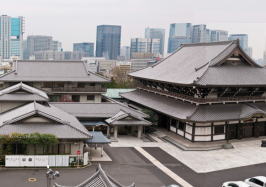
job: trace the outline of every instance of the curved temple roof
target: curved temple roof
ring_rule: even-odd
[[[266,85],[266,69],[255,63],[241,48],[238,41],[229,41],[208,43],[188,44],[183,45],[175,52],[163,60],[154,65],[130,74],[132,77],[163,82],[184,85],[197,85],[201,86],[218,85]],[[234,54],[238,54],[240,63],[236,65],[227,63],[224,63]]]
[[[177,119],[188,121],[199,122],[210,122],[232,120],[232,121],[237,120],[244,120],[250,118],[254,115],[259,115],[266,116],[266,103],[249,103],[227,104],[201,105],[196,105],[166,97],[151,93],[139,90],[135,91],[121,94],[121,96],[131,101],[135,102],[152,109]]]
[[[32,61],[18,61],[14,63],[13,70],[1,76],[0,77],[0,81],[9,82],[13,82],[22,81],[26,82],[28,81],[33,82],[37,82],[41,81],[46,82],[52,81],[53,82],[67,82],[65,81],[74,82],[72,81],[81,82],[109,82],[109,80],[101,76],[88,71],[86,63],[82,61]]]
[[[100,164],[99,164],[95,173],[89,178],[80,184],[72,187],[125,187],[127,186],[122,185],[114,179],[105,173],[105,172],[102,168]],[[70,187],[72,186],[66,186],[55,184],[55,187]],[[134,183],[128,186],[127,187],[135,187],[135,185]]]
[[[1,100],[16,101],[22,101],[20,100],[29,101],[48,101],[49,98],[47,94],[41,90],[35,88],[27,85],[21,82],[17,84],[6,88],[2,90],[0,90],[0,102]],[[17,93],[18,91],[22,91],[20,90],[27,92],[25,93]]]
[[[43,105],[33,102],[20,107],[4,113],[0,115],[0,134],[4,135],[8,134],[17,133],[36,133],[34,132],[54,134],[56,136],[60,139],[87,139],[92,137],[86,129],[77,119],[77,118],[58,108],[52,105]],[[51,122],[47,124],[38,123],[33,124],[31,123],[25,124],[20,122],[36,115],[50,120]]]

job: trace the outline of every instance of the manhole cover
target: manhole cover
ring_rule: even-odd
[[[28,182],[36,182],[38,180],[35,178],[28,178]]]

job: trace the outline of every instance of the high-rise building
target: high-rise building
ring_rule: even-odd
[[[24,23],[24,18],[22,17],[11,17],[6,15],[2,15],[1,17],[0,15],[0,58],[5,59],[9,59],[9,58],[14,56],[19,58],[22,59],[23,55],[23,48],[22,50],[23,43]]]
[[[152,39],[160,39],[160,53],[163,57],[164,53],[164,49],[165,33],[165,29],[157,28],[146,28],[145,31],[145,38]]]
[[[200,25],[194,25],[192,29],[192,43],[203,43],[210,42],[211,40],[211,30],[207,29],[206,25],[202,24]]]
[[[211,30],[211,42],[223,41],[227,41],[228,39],[228,32],[223,30]]]
[[[248,35],[246,34],[232,34],[229,36],[229,40],[239,40],[240,46],[249,56],[252,52],[249,48],[248,39]]]
[[[190,23],[174,23],[170,25],[169,37],[168,42],[168,53],[172,53],[174,51],[178,48],[179,48],[181,44],[190,43],[192,42],[191,37],[192,28],[192,24]]]
[[[247,50],[248,46],[248,35],[246,34],[232,34],[229,36],[229,40],[237,40],[238,38],[240,45],[240,46],[243,50]]]
[[[122,60],[126,60],[130,59],[130,46],[122,46],[120,50],[120,58],[124,59]]]
[[[61,42],[57,41],[54,41],[52,36],[36,35],[31,35],[27,37],[26,46],[24,46],[25,50],[25,52],[24,59],[28,59],[33,56],[34,56],[35,53],[41,51],[61,51],[62,45],[61,47]]]
[[[90,43],[85,42],[81,43],[74,43],[73,46],[73,51],[77,51],[82,52],[84,53],[84,57],[93,57],[94,55],[94,43]]]
[[[120,51],[121,33],[121,26],[113,25],[99,25],[98,27],[97,25],[97,30],[96,49],[96,57],[104,57],[107,59],[118,59],[116,58],[120,55]]]
[[[131,38],[130,54],[131,58],[150,58],[159,56],[160,52],[160,39],[156,39],[140,38],[133,38],[132,40]]]

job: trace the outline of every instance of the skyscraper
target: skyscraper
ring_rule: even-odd
[[[121,31],[121,26],[111,25],[99,25],[98,27],[97,25],[97,30],[96,49],[96,57],[104,57],[108,59],[118,59],[116,58],[120,55],[120,51]]]
[[[240,46],[243,50],[247,52],[248,48],[248,35],[246,34],[232,34],[229,36],[229,40],[237,40],[238,38],[240,45]]]
[[[62,46],[61,47],[61,42],[55,41],[54,41],[52,36],[36,35],[31,35],[27,37],[26,46],[23,47],[26,48],[25,53],[24,59],[28,59],[29,57],[34,56],[35,52],[44,51],[60,51]]]
[[[23,17],[11,17],[6,15],[2,15],[1,17],[0,15],[0,57],[4,59],[8,59],[13,56],[15,56],[21,59],[22,59],[23,55],[23,50],[22,48],[23,42],[24,25],[24,21]]]
[[[192,43],[199,43],[210,42],[211,40],[211,31],[208,29],[207,29],[206,25],[202,24],[200,25],[194,25],[192,31]]]
[[[211,42],[223,41],[227,41],[228,39],[228,32],[223,30],[211,30]]]
[[[133,38],[132,40],[131,38],[130,54],[131,58],[150,58],[159,56],[160,52],[160,39],[156,39],[140,38]]]
[[[73,46],[73,51],[77,51],[82,52],[84,53],[84,57],[93,57],[94,55],[94,43],[90,43],[85,42],[81,43],[74,43]]]
[[[160,39],[160,53],[163,57],[164,53],[164,49],[165,33],[165,29],[155,28],[146,28],[145,31],[145,38],[152,39]]]
[[[240,46],[251,58],[252,56],[252,49],[253,48],[249,47],[248,40],[248,35],[246,34],[232,34],[229,36],[229,40],[237,40],[238,38],[240,45]]]
[[[122,46],[120,50],[120,58],[121,56],[123,60],[127,60],[130,59],[130,46]]]
[[[191,38],[192,24],[190,23],[174,23],[170,25],[169,37],[168,42],[168,53],[170,53],[179,48],[181,44],[190,43],[191,43]]]

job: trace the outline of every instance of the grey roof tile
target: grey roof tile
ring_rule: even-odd
[[[152,109],[172,117],[178,119],[186,121],[203,122],[225,121],[232,120],[239,120],[249,118],[256,114],[261,114],[266,115],[266,103],[252,103],[224,104],[202,105],[196,105],[184,102],[163,96],[158,95],[156,94],[138,90],[138,91],[129,92],[127,93],[121,94],[121,96],[131,101],[135,102]]]
[[[45,81],[43,82],[55,81],[62,82],[60,81],[81,82],[110,82],[107,79],[88,71],[84,62],[80,61],[18,61],[14,66],[14,70],[8,73],[1,76],[0,81],[11,81],[15,82],[20,81],[28,82],[26,81],[34,82]]]
[[[139,111],[133,109],[123,104],[118,102],[114,103],[71,103],[55,102],[51,104],[79,118],[108,118],[112,117],[121,110],[143,118],[147,118],[147,115]]]
[[[194,44],[186,44],[181,47],[174,53],[160,62],[154,65],[130,74],[132,77],[151,80],[183,85],[202,85],[200,86],[212,85],[266,85],[266,69],[255,63],[240,47],[238,41],[227,41],[223,42],[206,43]],[[243,63],[243,65],[232,66],[227,66],[226,64],[220,65],[236,50],[240,53],[242,57],[248,63]]]
[[[0,133],[13,133],[17,132],[26,133],[38,132],[40,133],[49,132],[60,137],[57,138],[75,138],[79,139],[90,138],[91,136],[84,126],[77,120],[77,118],[66,112],[52,105],[42,105],[38,103],[34,102],[12,110],[4,113],[0,115]],[[26,119],[26,118],[34,115],[37,114],[57,122],[52,124],[33,124],[37,126],[22,124],[18,124],[14,125],[13,123],[19,123],[21,119]],[[47,127],[52,127],[48,129]],[[47,128],[46,130],[43,129]]]

